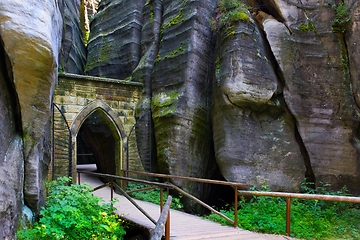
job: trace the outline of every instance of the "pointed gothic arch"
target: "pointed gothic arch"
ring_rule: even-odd
[[[90,118],[95,115],[100,118],[105,122],[109,129],[113,138],[114,142],[114,164],[115,170],[112,174],[120,174],[120,171],[125,163],[124,160],[124,146],[126,146],[127,137],[122,123],[114,111],[106,104],[100,100],[95,100],[83,108],[76,117],[71,125],[70,129],[73,148],[72,152],[73,162],[73,179],[76,179],[76,167],[78,163],[77,149],[77,145],[78,135],[82,128],[85,122]]]

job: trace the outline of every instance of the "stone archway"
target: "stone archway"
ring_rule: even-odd
[[[124,148],[127,138],[121,121],[110,107],[100,100],[95,100],[83,108],[79,113],[73,122],[70,128],[72,139],[73,150],[72,154],[73,158],[73,179],[76,179],[76,167],[78,163],[78,150],[82,151],[84,154],[84,148],[88,150],[89,155],[92,155],[92,160],[97,165],[98,172],[119,175],[124,163]],[[79,144],[86,144],[86,146],[82,146],[79,148]]]

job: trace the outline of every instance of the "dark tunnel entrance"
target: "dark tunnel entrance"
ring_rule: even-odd
[[[77,165],[78,167],[88,165],[93,170],[99,173],[111,174],[115,175],[117,171],[116,171],[119,160],[119,150],[120,146],[119,142],[120,138],[113,123],[105,113],[101,109],[97,109],[87,117],[81,126],[77,135],[76,142],[76,149]]]

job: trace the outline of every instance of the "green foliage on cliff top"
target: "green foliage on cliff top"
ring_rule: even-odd
[[[360,239],[360,211],[359,206],[353,204],[311,200],[291,199],[291,236],[301,239]],[[271,234],[277,234],[286,235],[286,199],[277,197],[253,197],[249,200],[241,199],[238,208],[239,227],[248,230]],[[229,223],[218,215],[212,214],[205,218],[218,222],[225,225],[229,225]],[[232,220],[234,218],[234,206],[220,211]],[[341,195],[347,195],[346,190],[339,192],[328,192],[325,187],[320,189],[320,194]],[[316,193],[309,188],[306,188],[309,193]]]
[[[249,9],[249,7],[237,0],[220,0],[219,4],[221,16],[220,17],[220,24],[222,25],[226,25],[228,26],[241,21],[247,22],[251,21],[247,13]]]
[[[38,223],[36,223],[32,229],[19,231],[17,235],[18,239],[40,239],[60,239],[64,238],[69,239],[112,239],[110,240],[122,239],[125,234],[124,226],[123,225],[124,221],[117,215],[112,212],[115,210],[111,203],[99,205],[102,199],[93,195],[92,190],[88,185],[84,184],[79,185],[77,184],[68,185],[71,179],[64,177],[48,184],[48,196],[46,202],[46,208],[43,208],[40,213],[41,217]]]

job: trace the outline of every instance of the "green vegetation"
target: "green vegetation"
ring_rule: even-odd
[[[347,29],[347,25],[350,20],[350,13],[345,2],[342,2],[342,3],[336,6],[335,4],[333,7],[335,11],[335,18],[332,25],[332,29],[334,33],[345,33]]]
[[[110,61],[110,60],[114,58],[114,49],[117,48],[113,45],[116,43],[110,41],[109,43],[108,39],[104,36],[102,36],[102,41],[103,42],[99,43],[100,47],[100,51],[97,53],[99,54],[98,56],[94,55],[94,56],[88,58],[87,61],[85,68],[85,72],[90,70],[94,68],[100,64],[106,63]]]
[[[154,118],[167,116],[172,114],[175,113],[176,109],[176,105],[174,103],[179,99],[180,93],[176,91],[171,91],[173,92],[167,92],[169,93],[162,92],[153,97],[151,104],[152,108],[153,116]]]
[[[109,61],[113,58],[112,54],[114,50],[113,42],[107,42],[107,40],[103,35],[102,40],[101,50],[100,54],[99,59],[101,62],[105,62]]]
[[[176,49],[175,49],[166,55],[162,58],[161,59],[160,52],[161,51],[159,51],[157,56],[155,60],[155,62],[156,62],[170,58],[172,58],[184,53],[185,53],[186,49],[186,44],[182,42],[181,44],[180,42],[180,46]]]
[[[130,192],[130,196],[139,200],[141,200],[157,204],[160,204],[160,189],[158,188],[152,188],[154,189],[139,191],[131,193]],[[170,208],[173,209],[182,209],[183,207],[182,203],[180,201],[181,198],[174,197],[173,196],[172,201]],[[146,186],[142,184],[129,183],[127,190],[128,191],[132,191],[146,188]],[[167,198],[167,194],[166,191],[163,191],[164,194],[163,197],[164,204]]]
[[[302,31],[306,32],[311,31],[315,33],[316,33],[316,31],[315,27],[310,19],[307,19],[307,24],[303,23],[297,28],[301,31]]]
[[[124,221],[118,215],[113,213],[115,209],[112,205],[114,202],[98,205],[104,200],[93,195],[92,190],[88,185],[84,184],[79,185],[75,184],[69,185],[71,178],[63,177],[47,184],[48,194],[46,201],[46,207],[41,210],[39,222],[35,223],[32,229],[18,231],[17,235],[18,239],[30,239],[43,240],[64,238],[71,239],[100,239],[104,240],[107,239],[112,240],[123,239],[125,232]]]
[[[178,49],[176,49],[169,53],[169,56],[172,57],[176,56],[184,52],[185,52],[185,44],[183,43],[181,43]],[[166,59],[167,57],[168,56],[163,57]]]
[[[292,199],[291,204],[291,236],[302,239],[360,239],[360,211],[359,207],[353,204],[345,203],[338,203],[312,200]],[[264,233],[279,234],[286,235],[286,201],[284,198],[260,197],[253,197],[249,200],[242,199],[239,203],[238,222],[240,228]],[[347,195],[345,187],[342,192],[332,192],[326,191],[326,184],[323,188],[318,189],[317,193],[323,194],[340,195]],[[211,214],[205,218],[224,224],[230,224],[225,220],[216,214]],[[234,207],[229,208],[220,211],[233,220],[234,217]],[[304,185],[304,189],[311,193],[315,193],[314,190]]]
[[[181,5],[180,9],[177,15],[172,18],[164,23],[160,31],[161,36],[162,35],[164,30],[165,29],[178,24],[185,20],[185,14],[184,16],[183,11],[184,7],[188,0],[184,0]]]
[[[245,22],[249,22],[250,20],[248,13],[249,7],[237,0],[220,0],[219,4],[221,16],[220,17],[220,24],[223,25],[227,26],[227,27],[233,24],[241,21]]]

